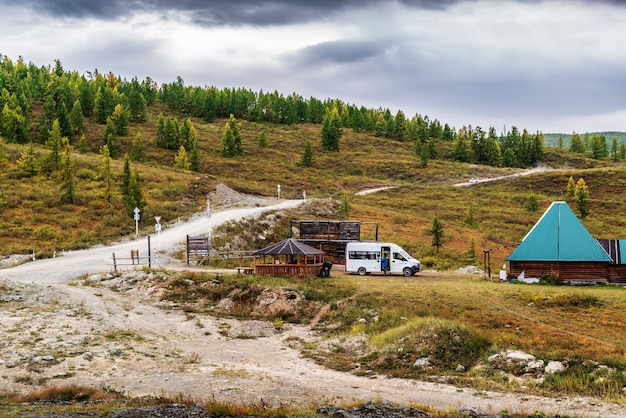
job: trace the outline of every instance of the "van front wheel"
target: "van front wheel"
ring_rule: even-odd
[[[367,272],[365,268],[363,267],[359,267],[357,271],[359,275],[363,276],[366,275]]]
[[[411,269],[409,268],[404,268],[403,271],[404,276],[408,277],[413,275],[413,273]]]

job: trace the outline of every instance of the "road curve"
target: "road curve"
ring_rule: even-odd
[[[112,270],[112,256],[114,252],[117,257],[130,257],[130,249],[139,249],[141,257],[147,256],[148,242],[148,237],[142,237],[130,241],[104,246],[97,246],[86,250],[72,251],[66,252],[62,255],[55,258],[37,260],[9,268],[0,270],[0,277],[22,282],[53,283],[66,281],[84,274],[107,272]],[[205,216],[197,216],[188,221],[163,230],[158,237],[152,235],[150,244],[154,248],[168,249],[184,243],[187,235],[197,236],[208,234],[213,227],[228,221],[240,219],[244,217],[257,215],[266,211],[292,208],[301,204],[304,200],[285,200],[269,206],[226,210],[213,212],[210,220]]]

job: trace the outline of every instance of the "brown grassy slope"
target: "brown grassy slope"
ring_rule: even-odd
[[[162,215],[164,224],[202,210],[206,195],[218,180],[242,192],[271,196],[276,195],[276,185],[280,184],[282,198],[300,198],[305,189],[309,198],[348,198],[351,208],[349,218],[358,220],[379,222],[380,239],[398,242],[417,256],[433,263],[439,269],[481,262],[482,249],[517,243],[543,212],[527,213],[524,208],[529,189],[537,193],[543,211],[554,200],[561,198],[569,176],[584,177],[591,191],[590,216],[585,222],[594,236],[626,237],[626,227],[620,216],[622,204],[619,197],[625,174],[623,166],[606,161],[599,162],[553,149],[549,149],[548,162],[573,168],[566,171],[550,172],[527,177],[475,185],[470,188],[451,186],[476,176],[480,178],[509,174],[512,170],[437,160],[430,161],[425,169],[421,167],[412,142],[400,142],[346,129],[338,152],[325,152],[320,145],[320,125],[276,125],[239,121],[243,142],[244,155],[236,158],[221,157],[221,137],[225,119],[209,123],[192,117],[198,136],[202,170],[198,173],[183,172],[173,167],[175,151],[155,147],[156,119],[159,113],[184,121],[185,115],[173,113],[160,104],[150,107],[147,123],[131,123],[129,135],[118,139],[120,158],[114,162],[116,186],[111,207],[103,200],[102,185],[97,176],[99,161],[97,152],[101,144],[104,127],[88,119],[86,136],[91,152],[85,155],[74,154],[76,163],[77,204],[63,206],[58,199],[58,176],[41,174],[32,179],[19,178],[15,163],[25,146],[10,144],[5,146],[11,157],[0,173],[0,183],[4,196],[0,214],[0,253],[25,252],[36,249],[45,255],[63,248],[78,248],[115,239],[134,232],[134,223],[125,212],[118,190],[122,171],[122,155],[130,151],[133,138],[140,133],[146,147],[146,162],[131,164],[139,170],[145,196],[148,203],[140,226],[148,233],[152,227],[152,215]],[[444,224],[445,244],[438,254],[433,253],[429,231],[435,214]],[[315,161],[313,167],[306,168],[299,165],[306,139],[311,143]],[[372,195],[360,196],[352,195],[358,190],[385,185],[398,187]],[[478,227],[471,228],[463,224],[471,204]],[[510,251],[505,249],[494,253],[494,266],[498,265]],[[440,144],[439,155],[449,155],[454,144]],[[259,147],[259,134],[264,131],[267,135],[268,147]],[[38,145],[38,152],[45,156],[47,149]],[[469,252],[473,240],[475,250],[474,258]],[[79,141],[76,136],[72,141],[76,149]],[[589,168],[603,165],[607,168]]]

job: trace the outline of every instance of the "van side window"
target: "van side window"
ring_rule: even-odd
[[[368,260],[377,260],[378,258],[378,252],[374,251],[349,251],[347,256],[351,259]]]
[[[393,258],[396,260],[405,261],[407,261],[405,257],[402,254],[394,252],[393,254]]]

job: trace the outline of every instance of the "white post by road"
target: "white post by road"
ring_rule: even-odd
[[[136,229],[136,235],[138,238],[138,222],[140,219],[140,209],[137,207],[135,207],[134,212],[134,217]]]
[[[279,200],[280,198],[281,187],[279,183],[277,186],[277,194]]]

